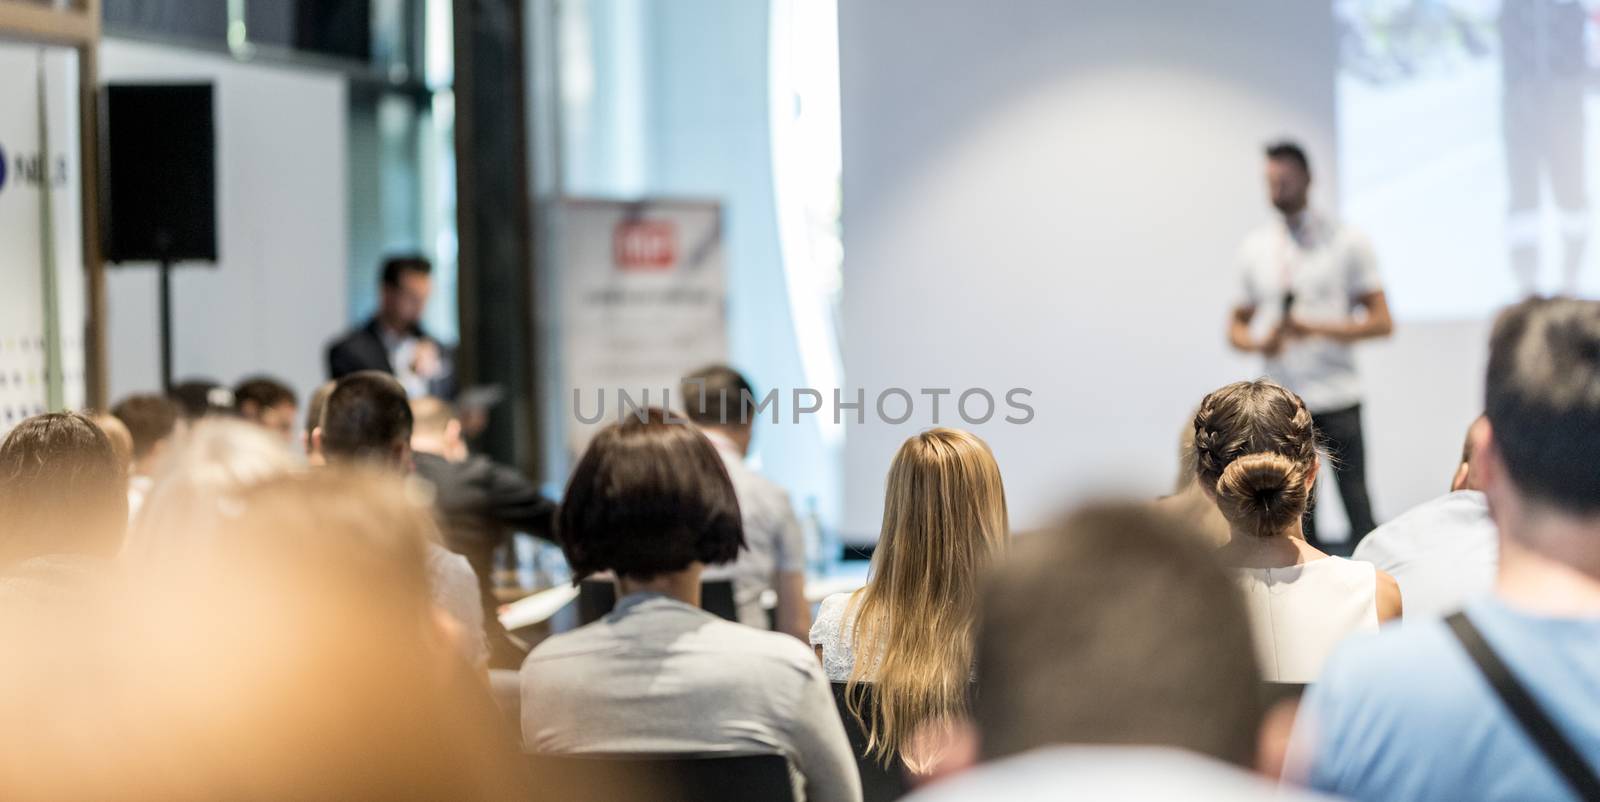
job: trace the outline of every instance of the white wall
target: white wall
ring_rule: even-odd
[[[215,83],[219,262],[215,265],[184,265],[174,275],[174,371],[177,378],[204,377],[231,383],[252,373],[266,373],[290,382],[302,400],[324,378],[323,345],[345,326],[347,260],[346,80],[333,72],[235,62],[229,57],[108,38],[100,48],[100,70],[104,82],[211,80]],[[154,266],[138,264],[107,269],[110,398],[157,389],[160,381],[158,290]]]
[[[1204,393],[1228,381],[1255,375],[1260,366],[1227,350],[1223,333],[1233,289],[1233,255],[1244,231],[1268,217],[1261,179],[1260,145],[1285,133],[1308,144],[1314,164],[1330,165],[1334,152],[1334,36],[1328,3],[1273,0],[1085,1],[840,0],[844,126],[845,368],[851,386],[954,387],[1031,388],[1036,419],[1024,426],[994,422],[974,428],[992,444],[1005,476],[1014,524],[1030,527],[1066,505],[1105,491],[1150,496],[1171,487],[1179,429]],[[1476,406],[1484,335],[1483,322],[1408,326],[1404,320],[1394,341],[1364,350],[1370,478],[1380,519],[1440,491]],[[924,413],[902,426],[852,426],[845,453],[845,537],[871,538],[879,523],[884,472],[900,440],[930,424]],[[1317,188],[1315,203],[1333,206],[1331,179]]]

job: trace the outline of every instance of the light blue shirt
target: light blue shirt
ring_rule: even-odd
[[[1374,636],[1352,639],[1331,658],[1318,683],[1309,689],[1302,706],[1293,749],[1309,768],[1310,787],[1359,802],[1457,802],[1461,800],[1576,800],[1564,780],[1522,730],[1441,619],[1413,621]],[[1465,610],[1484,637],[1573,744],[1594,765],[1600,768],[1600,619],[1546,618],[1519,612],[1493,597],[1471,602]]]

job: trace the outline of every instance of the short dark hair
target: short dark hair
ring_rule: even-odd
[[[1495,442],[1512,481],[1524,495],[1567,512],[1584,515],[1600,512],[1600,475],[1593,464],[1600,451],[1600,302],[1569,299],[1532,299],[1509,308],[1497,319],[1491,338],[1486,383],[1486,410]]]
[[[320,425],[323,455],[331,461],[389,461],[397,444],[409,442],[412,433],[413,419],[406,391],[393,376],[379,371],[367,370],[350,374],[338,380],[325,403]]]
[[[0,564],[53,553],[84,553],[112,556],[119,548],[128,518],[127,480],[124,465],[107,435],[87,417],[74,413],[50,413],[23,420],[0,443],[0,522]]]
[[[145,458],[162,441],[172,436],[182,411],[178,403],[164,396],[152,394],[140,394],[127,397],[113,406],[109,412],[128,428],[132,441],[132,456],[136,460]]]
[[[679,388],[687,416],[694,423],[704,426],[742,425],[752,422],[755,404],[753,387],[743,375],[727,365],[714,365],[700,369],[683,378]]]
[[[404,254],[387,257],[384,261],[381,268],[381,285],[387,287],[399,287],[402,275],[406,273],[416,273],[424,275],[431,275],[432,269],[431,262],[425,257],[419,254]]]
[[[576,581],[607,569],[622,577],[648,578],[685,569],[694,561],[716,565],[734,560],[744,542],[740,511],[727,469],[713,446],[696,427],[672,421],[663,409],[648,408],[642,420],[634,416],[601,430],[591,441],[567,485],[556,529]]]
[[[1244,604],[1233,581],[1204,545],[1205,538],[1182,523],[1137,505],[1105,505],[1085,508],[1050,529],[1018,540],[1006,562],[987,580],[980,608],[974,713],[986,759],[993,759],[1052,744],[1164,745],[1183,748],[1244,766],[1252,764],[1262,715],[1260,675]]]
[[[1287,161],[1296,164],[1308,178],[1312,175],[1308,157],[1304,149],[1296,142],[1292,140],[1285,139],[1269,143],[1264,150],[1265,155],[1269,160],[1278,161]]]
[[[208,379],[195,379],[181,382],[173,386],[169,392],[169,397],[179,404],[181,413],[186,420],[192,421],[212,414],[231,415],[235,410],[233,391],[219,382]]]
[[[272,408],[282,404],[297,405],[297,398],[292,388],[282,382],[267,376],[257,376],[245,380],[238,384],[233,391],[236,406],[242,414],[248,404],[258,411]]]

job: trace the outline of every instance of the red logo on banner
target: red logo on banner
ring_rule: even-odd
[[[626,270],[664,270],[672,268],[677,263],[677,229],[672,223],[664,221],[632,221],[619,224],[614,233],[614,259],[619,269]]]

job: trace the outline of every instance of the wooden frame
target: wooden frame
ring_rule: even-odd
[[[105,352],[105,283],[100,238],[98,85],[97,59],[101,25],[101,0],[74,0],[67,8],[33,0],[0,0],[0,38],[23,42],[72,47],[78,54],[80,132],[80,183],[82,195],[82,247],[86,285],[84,342],[86,398],[89,406],[103,409],[107,402],[108,380]]]

